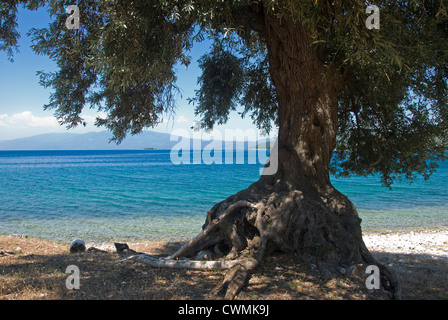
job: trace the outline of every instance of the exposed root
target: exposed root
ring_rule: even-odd
[[[229,300],[233,299],[245,285],[249,279],[250,276],[259,265],[263,257],[266,248],[267,236],[267,225],[263,216],[264,212],[264,205],[259,204],[256,218],[255,225],[259,231],[260,235],[254,244],[255,249],[248,258],[245,258],[229,270],[226,274],[223,282],[216,292],[216,295],[224,295],[224,299]]]
[[[121,263],[127,261],[133,260],[140,263],[146,264],[152,267],[157,268],[184,269],[199,270],[224,270],[229,269],[242,261],[236,260],[205,261],[185,260],[171,260],[163,259],[144,254],[135,255],[119,261],[114,263]]]
[[[216,298],[233,299],[246,284],[263,259],[269,243],[269,250],[277,250],[285,252],[295,253],[300,262],[317,265],[323,274],[332,276],[339,272],[339,267],[347,268],[359,264],[375,265],[380,267],[382,287],[389,292],[392,299],[400,299],[400,285],[394,274],[386,267],[377,262],[367,249],[363,241],[359,218],[353,205],[346,197],[331,189],[317,194],[312,190],[301,191],[283,186],[268,186],[261,189],[254,185],[214,206],[207,214],[206,222],[201,233],[168,257],[157,257],[144,254],[136,255],[117,262],[132,260],[152,267],[161,268],[204,270],[227,270],[222,284],[214,292]],[[204,259],[214,259],[209,261]]]
[[[363,243],[361,247],[361,253],[363,257],[367,264],[371,265],[375,265],[379,268],[380,272],[381,285],[389,294],[391,299],[397,300],[401,300],[401,286],[397,278],[393,272],[388,268],[384,265],[378,262],[371,254],[368,250],[364,243]]]
[[[224,280],[222,284],[215,292],[215,296],[224,296],[224,299],[231,300],[235,298],[239,292],[246,284],[248,280],[251,273],[255,270],[259,263],[259,262],[252,258],[246,258],[234,265],[226,274]]]
[[[239,201],[229,206],[227,210],[220,215],[217,219],[212,220],[209,213],[207,214],[209,223],[208,227],[205,229],[197,236],[184,246],[179,249],[179,250],[165,259],[169,259],[167,260],[173,259],[177,259],[190,249],[196,245],[199,241],[203,239],[211,233],[225,218],[236,210],[243,207],[247,207],[256,208],[256,206],[246,201]],[[199,249],[195,251],[200,251]]]
[[[240,200],[230,205],[220,214],[215,219],[211,219],[210,213],[208,213],[208,225],[201,233],[170,256],[164,258],[156,257],[144,254],[134,255],[125,259],[115,262],[120,263],[131,260],[157,268],[185,269],[198,270],[229,270],[226,274],[222,285],[216,290],[216,294],[222,296],[226,299],[233,299],[247,282],[248,278],[258,266],[263,256],[266,247],[267,237],[267,226],[264,216],[264,206],[261,204],[254,204],[244,200]],[[235,246],[225,259],[221,260],[208,261],[188,260],[181,260],[180,258],[190,251],[196,253],[204,248],[200,243],[203,239],[207,237],[230,216],[237,211],[245,208],[256,209],[256,215],[253,224],[257,230],[258,234],[251,242],[248,255],[234,250]],[[214,244],[213,248],[214,252],[223,255],[218,245]],[[218,240],[223,240],[221,235]]]

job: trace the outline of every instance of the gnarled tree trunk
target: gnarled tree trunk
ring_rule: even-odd
[[[328,274],[335,272],[341,267],[347,267],[362,263],[379,265],[382,275],[383,284],[389,288],[395,298],[399,297],[399,285],[389,270],[375,261],[362,240],[361,221],[354,206],[348,198],[336,190],[330,182],[329,167],[332,154],[335,147],[338,121],[337,114],[338,95],[343,85],[343,79],[338,70],[325,64],[320,58],[319,50],[312,45],[310,34],[304,26],[294,24],[285,18],[281,20],[272,16],[266,16],[263,31],[268,50],[271,78],[277,90],[279,107],[278,170],[273,176],[263,176],[248,188],[215,205],[208,214],[203,233],[180,251],[169,258],[194,257],[199,251],[207,249],[220,255],[226,246],[229,252],[224,259],[237,261],[227,266],[230,270],[221,289],[226,292],[226,298],[232,298],[244,284],[248,276],[256,267],[268,250],[280,250],[286,252],[295,252],[300,262],[313,263]],[[211,267],[209,263],[201,265],[205,268]]]

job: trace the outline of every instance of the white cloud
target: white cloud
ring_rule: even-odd
[[[1,118],[0,124],[1,126],[16,127],[27,127],[36,128],[40,127],[51,128],[55,128],[59,127],[59,124],[55,117],[51,116],[40,117],[33,115],[31,111],[23,111],[25,112],[17,113],[12,115],[4,114],[0,115],[0,120]]]
[[[0,114],[0,140],[16,139],[40,134],[60,132],[60,133],[71,132],[80,134],[95,131],[97,132],[105,130],[104,126],[99,128],[94,125],[97,116],[102,117],[106,116],[102,112],[95,114],[86,114],[81,116],[87,124],[86,127],[82,126],[82,125],[68,131],[65,125],[60,125],[54,116],[40,116],[34,115],[32,111],[23,111],[23,112],[12,114]]]
[[[84,120],[89,125],[94,125],[95,122],[98,117],[101,118],[106,118],[107,116],[107,114],[103,112],[99,112],[98,114],[94,115],[82,115],[82,117]]]
[[[188,121],[188,119],[183,116],[181,116],[175,121],[178,123],[187,123]]]
[[[45,128],[50,129],[61,128],[61,126],[57,120],[54,116],[42,116],[44,117],[34,115],[31,111],[26,111],[10,115],[6,114],[0,114],[0,127],[21,128]],[[81,115],[85,122],[91,127],[93,127],[97,117],[104,117],[106,114],[101,112],[96,115]]]

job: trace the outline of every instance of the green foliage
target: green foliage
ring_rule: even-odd
[[[203,117],[202,126],[206,129],[212,129],[215,124],[223,124],[227,122],[230,111],[235,111],[240,106],[245,106],[241,114],[244,118],[249,113],[256,126],[269,132],[272,126],[272,122],[276,122],[277,103],[275,89],[270,82],[269,69],[265,47],[260,44],[258,39],[252,39],[254,45],[248,47],[241,44],[241,41],[227,38],[219,39],[211,51],[202,57],[199,65],[202,70],[202,74],[199,80],[200,87],[195,98],[190,100],[197,105],[195,114]]]
[[[203,126],[207,128],[213,128],[214,123],[222,124],[227,122],[230,110],[236,110],[238,102],[237,98],[241,91],[243,84],[243,74],[242,65],[238,58],[230,52],[225,50],[219,46],[215,46],[209,55],[204,55],[199,62],[200,67],[203,71],[199,81],[201,88],[197,94],[197,102],[199,106],[196,109],[196,114],[203,115]]]
[[[17,44],[17,7],[21,5],[31,10],[46,5],[54,19],[47,29],[31,30],[35,53],[47,55],[57,63],[59,70],[54,73],[40,73],[41,84],[54,90],[46,108],[54,109],[60,123],[72,127],[82,124],[81,111],[87,106],[105,112],[106,118],[97,120],[97,125],[105,126],[114,133],[115,139],[119,143],[128,133],[136,134],[145,128],[157,125],[164,114],[174,112],[177,91],[175,69],[180,64],[188,66],[190,61],[189,52],[193,44],[207,38],[213,41],[213,47],[199,60],[203,75],[198,79],[199,89],[192,100],[205,128],[226,122],[231,110],[240,110],[242,116],[250,115],[258,127],[269,130],[274,122],[277,126],[277,94],[270,78],[269,59],[265,43],[264,16],[269,15],[306,25],[316,49],[322,52],[322,62],[343,73],[345,81],[339,100],[339,131],[332,171],[340,175],[358,174],[365,175],[381,173],[384,185],[390,185],[396,177],[412,178],[418,173],[428,177],[434,169],[436,161],[445,157],[448,144],[448,78],[448,18],[446,4],[441,0],[426,1],[290,0],[161,0],[124,0],[78,1],[49,0],[19,1],[0,1],[0,49],[8,52],[10,59]],[[367,4],[375,4],[380,8],[381,18],[380,30],[368,30],[365,25]],[[81,30],[67,30],[65,7],[76,4],[81,10]]]
[[[445,159],[448,142],[448,107],[447,66],[448,58],[446,45],[448,25],[445,9],[440,1],[424,2],[409,1],[394,5],[384,5],[384,10],[387,14],[383,14],[380,34],[386,39],[392,49],[382,53],[378,51],[388,44],[381,42],[380,49],[372,48],[372,59],[362,59],[363,63],[352,63],[347,69],[347,84],[339,99],[339,114],[340,120],[337,153],[333,160],[335,164],[333,172],[345,176],[351,174],[367,175],[381,172],[383,184],[390,186],[396,178],[405,177],[412,180],[416,174],[421,174],[427,179],[436,168],[438,160]]]
[[[20,36],[16,29],[18,26],[17,21],[18,5],[22,5],[28,9],[34,10],[41,6],[45,4],[45,0],[33,0],[29,1],[23,0],[9,0],[5,1],[0,1],[0,50],[8,52],[7,53],[9,61],[13,61],[14,48],[17,49],[18,40]]]

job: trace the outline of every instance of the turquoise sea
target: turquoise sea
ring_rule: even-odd
[[[56,240],[68,241],[79,238],[89,241],[118,241],[190,238],[200,232],[208,210],[216,203],[245,188],[258,179],[260,165],[248,164],[197,164],[175,165],[170,161],[170,151],[0,151],[0,234],[22,234]],[[394,184],[392,190],[382,187],[378,177],[333,179],[333,184],[354,202],[363,221],[362,226],[364,231],[377,231],[448,227],[448,163],[442,163],[438,171],[426,182],[421,177],[411,184],[406,181]]]

